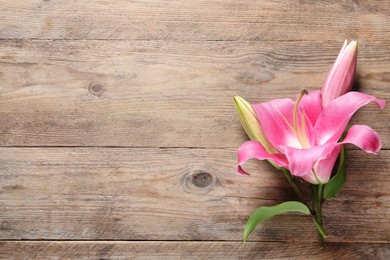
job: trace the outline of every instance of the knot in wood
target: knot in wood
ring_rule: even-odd
[[[90,83],[88,87],[88,91],[92,94],[96,96],[100,96],[104,91],[103,86],[101,84],[95,83]]]
[[[205,172],[201,172],[194,174],[192,177],[192,183],[197,187],[203,188],[208,186],[212,183],[213,179],[211,175],[209,173]]]

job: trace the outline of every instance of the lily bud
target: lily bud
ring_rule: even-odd
[[[246,133],[250,139],[260,142],[267,152],[271,154],[275,153],[279,153],[277,149],[272,145],[266,137],[264,133],[261,125],[259,121],[256,113],[251,104],[241,97],[237,95],[234,99],[235,106],[241,123]]]
[[[356,68],[358,48],[358,44],[356,40],[351,42],[347,46],[347,40],[346,40],[336,60],[331,69],[322,89],[322,101],[323,109],[331,101],[336,98],[350,91],[352,87],[355,72]]]

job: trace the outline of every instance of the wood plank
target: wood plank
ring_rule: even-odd
[[[390,6],[384,1],[339,1],[335,0],[319,1],[278,1],[266,0],[256,1],[194,0],[182,1],[144,0],[136,1],[118,0],[114,1],[104,0],[93,3],[67,0],[63,1],[52,1],[19,0],[15,1],[1,1],[0,38],[7,39],[13,38],[64,39],[113,39],[158,40],[273,40],[283,41],[300,40],[316,40],[321,39],[342,41],[346,38],[356,38],[375,41],[389,40],[390,21],[388,17]]]
[[[242,240],[243,228],[248,216],[255,208],[294,199],[291,189],[281,174],[264,162],[250,162],[246,168],[252,175],[248,177],[235,175],[236,149],[181,149],[105,148],[0,148],[0,239],[135,240]],[[332,201],[325,204],[324,215],[329,242],[352,241],[390,242],[390,199],[389,188],[390,180],[388,172],[390,151],[381,151],[377,156],[367,155],[360,151],[351,151],[348,163],[348,179],[344,191]],[[308,216],[293,214],[275,217],[265,223],[250,236],[250,241],[280,241],[313,242],[317,239],[315,229]]]
[[[88,241],[84,242],[36,241],[32,242],[22,241],[0,242],[0,257],[6,259],[77,259],[188,259],[288,259],[362,259],[388,259],[390,255],[390,244],[366,243],[325,243],[323,247],[315,243],[301,243],[297,244],[293,243],[271,242],[250,242],[245,245],[241,242],[143,242],[139,241],[107,242]]]
[[[2,40],[0,46],[0,146],[126,146],[149,147],[237,147],[247,139],[236,116],[232,100],[235,95],[240,95],[252,102],[260,102],[275,98],[288,97],[294,98],[302,87],[314,90],[320,88],[337,54],[342,42],[195,42],[141,41],[57,41],[35,40]],[[382,42],[363,41],[360,45],[357,86],[361,91],[389,100],[390,41]],[[380,110],[371,105],[362,110],[355,118],[354,123],[368,124],[378,131],[382,138],[384,148],[390,148],[390,129],[389,110]]]

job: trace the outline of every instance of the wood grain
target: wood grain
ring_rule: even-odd
[[[36,40],[0,40],[0,99],[0,146],[114,146],[159,147],[237,147],[247,139],[236,115],[232,100],[235,95],[240,95],[252,102],[261,102],[276,98],[287,97],[294,98],[303,86],[311,90],[320,89],[328,71],[338,52],[342,42],[199,42],[139,41],[58,41]],[[389,42],[362,42],[360,46],[357,88],[361,91],[385,99],[389,99],[388,85],[390,81],[390,46]],[[382,110],[370,105],[357,114],[352,123],[371,125],[382,136],[384,148],[390,148],[390,123],[388,109]]]
[[[0,38],[7,39],[13,38],[24,39],[28,38],[49,39],[87,39],[174,40],[178,41],[199,40],[205,41],[212,40],[256,40],[260,41],[333,40],[342,41],[346,38],[356,38],[369,40],[374,42],[389,40],[390,21],[388,17],[390,6],[381,0],[369,1],[339,1],[335,0],[321,1],[291,1],[285,0],[279,1],[267,0],[253,1],[199,0],[177,1],[149,0],[133,1],[121,0],[111,1],[107,0],[97,1],[93,3],[82,1],[45,1],[27,0],[25,1],[1,1]]]
[[[185,0],[101,0],[97,1],[49,0],[2,0],[0,6],[0,238],[0,259],[176,259],[390,259],[390,195],[389,191],[390,115],[388,108],[380,110],[371,105],[358,112],[351,123],[370,125],[382,136],[384,150],[374,157],[357,150],[349,150],[347,183],[340,195],[324,206],[325,229],[330,235],[323,247],[316,244],[316,232],[308,217],[296,214],[274,217],[255,230],[246,247],[241,243],[244,224],[249,214],[257,207],[295,198],[282,175],[263,162],[250,162],[246,167],[251,177],[235,176],[236,148],[247,139],[235,114],[232,98],[239,94],[251,102],[262,102],[270,99],[295,96],[301,88],[319,89],[344,40],[359,39],[359,59],[355,89],[389,101],[390,63],[390,6],[387,1],[290,0]]]
[[[383,260],[388,259],[390,252],[390,248],[389,244],[368,243],[327,243],[322,247],[315,243],[306,243],[256,242],[250,242],[245,245],[241,242],[140,242],[134,241],[130,242],[126,241],[118,242],[65,242],[41,241],[37,242],[15,241],[9,242],[0,242],[0,258],[15,259],[99,259],[210,259],[319,259],[372,259]]]
[[[235,175],[236,153],[234,149],[170,149],[114,148],[0,148],[0,164],[1,168],[0,183],[0,239],[133,240],[230,240],[241,241],[243,228],[249,214],[257,207],[294,199],[291,189],[282,175],[264,162],[250,162],[246,168],[252,175],[248,177]],[[376,156],[369,156],[360,151],[351,151],[348,166],[348,181],[340,196],[325,205],[324,212],[326,229],[330,236],[327,241],[390,242],[390,196],[388,188],[389,178],[388,172],[376,169],[388,169],[390,151],[382,151]],[[258,228],[249,241],[277,241],[316,242],[317,236],[309,217],[295,214],[275,217]]]

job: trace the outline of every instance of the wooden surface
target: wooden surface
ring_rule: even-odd
[[[0,258],[5,259],[81,259],[161,259],[251,259],[255,258],[348,259],[390,259],[390,130],[389,109],[380,110],[371,105],[358,112],[351,122],[370,125],[381,135],[384,149],[374,157],[350,146],[346,187],[334,200],[324,205],[325,228],[330,236],[322,248],[316,242],[316,232],[308,217],[296,214],[273,217],[254,232],[246,246],[242,242],[243,228],[248,215],[257,207],[296,198],[281,174],[265,163],[252,161],[247,168],[253,173],[249,178],[235,175],[236,149],[246,138],[235,113],[232,100],[236,94],[254,103],[282,97],[294,97],[302,87],[313,90],[321,87],[328,71],[345,39],[359,39],[359,57],[356,89],[389,100],[390,68],[390,1],[265,1],[232,0],[147,1],[108,0],[95,1],[17,0],[0,2]]]
[[[9,254],[3,252],[13,252],[14,257],[20,259],[28,259],[32,258],[47,259],[66,259],[70,258],[85,259],[148,259],[152,260],[157,259],[230,259],[313,259],[313,256],[320,259],[386,259],[390,253],[390,248],[389,244],[374,243],[369,244],[365,243],[326,243],[322,248],[315,244],[276,242],[250,242],[245,245],[242,243],[223,241],[217,242],[202,242],[198,241],[188,242],[171,242],[161,241],[157,242],[111,241],[60,242],[56,241],[36,241],[32,242],[16,241],[9,241],[7,242],[0,242],[0,246],[4,249],[0,252],[0,257],[8,258]]]

